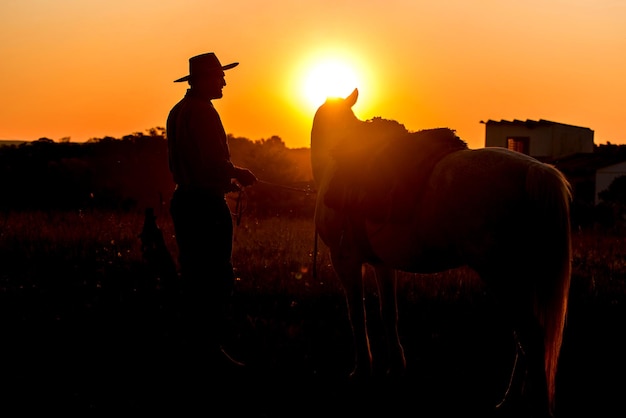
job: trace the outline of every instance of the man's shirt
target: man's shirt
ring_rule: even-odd
[[[197,97],[190,88],[183,99],[172,108],[167,119],[167,134],[169,158],[169,165],[174,181],[179,187],[191,190],[199,190],[216,191],[222,193],[228,190],[231,180],[234,176],[234,167],[230,160],[230,154],[226,134],[219,115],[209,99]]]

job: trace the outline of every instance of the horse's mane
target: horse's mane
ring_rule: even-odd
[[[386,158],[395,159],[410,154],[416,157],[423,156],[430,156],[468,148],[467,144],[456,135],[454,130],[447,128],[441,128],[427,129],[414,132],[408,131],[404,125],[394,120],[384,119],[380,117],[375,117],[362,123],[358,129],[352,132],[349,139],[336,144],[332,154],[339,165],[350,164],[349,160],[354,159],[355,153],[362,158],[375,158],[380,161],[378,152],[382,152]]]
[[[336,163],[337,170],[326,197],[327,204],[332,207],[340,207],[351,206],[351,209],[360,211],[365,217],[376,220],[389,215],[388,199],[393,198],[397,209],[417,204],[415,196],[419,196],[426,184],[429,176],[436,163],[449,153],[467,149],[467,144],[456,135],[454,131],[448,128],[427,129],[414,132],[408,131],[405,126],[396,121],[376,117],[360,124],[358,128],[348,134],[330,153]],[[409,197],[401,196],[408,191]],[[399,221],[398,216],[390,215]]]

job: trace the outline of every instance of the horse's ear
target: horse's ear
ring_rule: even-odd
[[[358,90],[356,87],[353,92],[345,99],[346,103],[348,103],[350,107],[354,106],[358,97]]]

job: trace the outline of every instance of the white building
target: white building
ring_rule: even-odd
[[[502,147],[521,152],[541,160],[551,160],[576,153],[592,153],[594,149],[594,131],[588,128],[559,123],[541,119],[537,121],[531,120],[517,120],[510,121],[502,120],[498,121],[490,120],[483,122],[486,126],[485,147]]]
[[[595,204],[600,204],[599,193],[607,189],[615,179],[619,177],[626,176],[626,161],[602,167],[597,169],[595,173]]]

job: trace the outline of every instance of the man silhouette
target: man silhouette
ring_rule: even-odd
[[[234,287],[234,274],[231,259],[232,254],[233,224],[230,209],[225,200],[225,194],[253,184],[258,180],[249,169],[234,166],[230,159],[227,137],[219,115],[211,101],[222,97],[222,89],[226,84],[224,71],[237,66],[237,62],[222,66],[216,55],[211,52],[189,58],[189,75],[179,78],[174,82],[188,82],[190,86],[185,95],[170,111],[167,121],[167,131],[169,166],[176,187],[172,198],[170,207],[179,253],[179,263],[181,276],[183,319],[187,341],[197,361],[210,361],[210,366],[221,366],[236,362],[223,350],[222,345],[226,330],[226,313]]]

